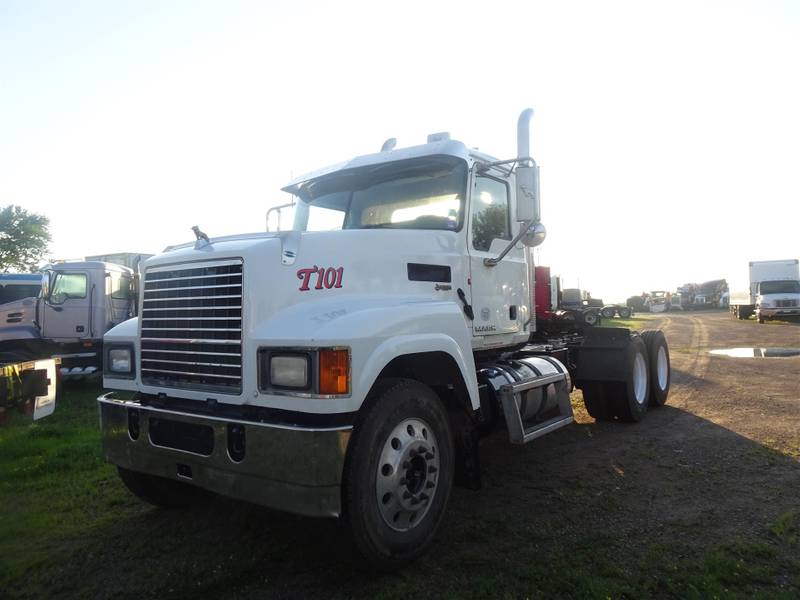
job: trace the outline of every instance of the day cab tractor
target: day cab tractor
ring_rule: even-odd
[[[539,329],[533,295],[535,280],[531,248],[543,242],[546,232],[540,221],[538,168],[529,154],[529,108],[518,119],[518,155],[503,161],[439,134],[430,135],[426,144],[396,150],[391,139],[378,151],[295,179],[284,190],[296,197],[292,230],[211,238],[195,227],[196,241],[173,247],[143,263],[139,315],[105,334],[104,387],[128,392],[129,400],[112,391],[98,398],[104,453],[131,492],[157,506],[184,506],[212,492],[303,515],[343,518],[360,553],[377,569],[395,569],[426,550],[441,523],[453,484],[480,487],[479,438],[504,428],[511,443],[524,444],[573,423],[570,391],[580,388],[589,411],[595,418],[635,422],[667,400],[670,377],[669,352],[663,332],[597,327],[553,335]]]
[[[0,363],[42,360],[56,358],[60,360],[60,376],[79,379],[102,371],[102,335],[112,327],[128,319],[135,314],[135,278],[132,270],[123,266],[95,261],[59,263],[47,266],[38,277],[37,297],[22,298],[0,305]]]

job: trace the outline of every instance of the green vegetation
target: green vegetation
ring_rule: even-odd
[[[599,326],[606,327],[628,328],[634,330],[642,330],[652,327],[648,324],[649,318],[645,318],[635,315],[627,319],[616,317],[609,319],[603,318]]]
[[[399,574],[377,575],[364,572],[336,521],[299,518],[224,499],[213,499],[206,504],[182,511],[158,511],[130,496],[101,455],[95,399],[100,389],[70,389],[52,416],[36,424],[20,414],[0,429],[0,595],[4,598],[226,598],[276,596],[408,598],[413,596],[452,598],[743,598],[792,599],[800,595],[800,555],[797,551],[800,515],[796,510],[763,525],[763,536],[706,547],[701,525],[691,541],[642,545],[592,521],[592,516],[607,512],[621,514],[625,510],[614,497],[596,495],[597,488],[580,481],[564,482],[568,515],[558,514],[537,527],[523,521],[512,521],[514,513],[479,507],[481,499],[472,493],[457,494],[441,535],[429,555]]]
[[[20,206],[10,205],[0,208],[0,272],[11,270],[18,271],[35,271],[46,254],[50,238],[49,229],[49,219],[45,216],[29,212]]]

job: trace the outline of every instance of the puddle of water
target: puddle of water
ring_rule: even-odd
[[[712,354],[740,358],[779,358],[796,356],[800,356],[800,348],[730,348],[728,349],[716,349],[709,352]]]

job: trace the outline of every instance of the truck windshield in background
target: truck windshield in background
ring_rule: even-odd
[[[759,283],[759,292],[761,295],[785,293],[800,293],[800,282],[795,280],[785,280],[783,281],[764,281]]]
[[[39,274],[16,274],[2,273],[0,276],[0,304],[3,304],[20,300],[31,297],[38,297],[41,287],[41,280],[42,276]]]
[[[38,296],[41,288],[39,283],[34,284],[12,285],[0,285],[0,304],[17,301],[26,298]]]
[[[421,160],[415,159],[354,169],[325,176],[304,185],[298,192],[301,200],[296,209],[295,229],[309,231],[348,229],[392,228],[444,230],[455,231],[462,227],[467,181],[467,164],[461,159],[445,156]]]

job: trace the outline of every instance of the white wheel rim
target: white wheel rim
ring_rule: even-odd
[[[440,465],[437,441],[429,425],[420,419],[412,418],[404,420],[395,427],[385,440],[377,468],[376,479],[376,498],[378,509],[386,525],[396,531],[409,531],[422,522],[430,507],[437,489]]]
[[[657,374],[659,389],[663,391],[665,390],[668,382],[669,367],[665,347],[660,345],[657,355]]]
[[[645,359],[642,353],[639,351],[636,355],[634,362],[633,375],[633,389],[636,401],[639,405],[644,404],[646,397],[647,383],[647,368]]]

